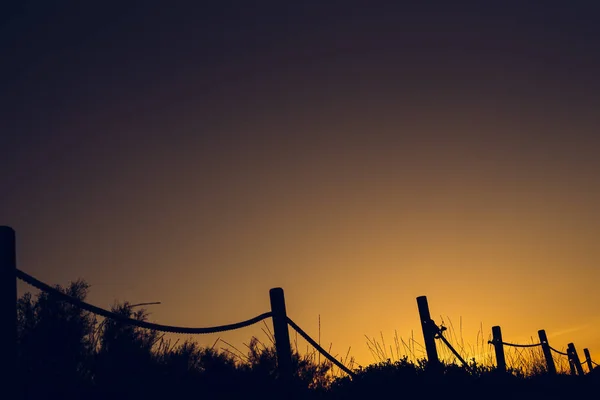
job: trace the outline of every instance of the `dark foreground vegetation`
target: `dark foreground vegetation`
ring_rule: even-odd
[[[33,399],[168,399],[182,398],[215,399],[268,399],[291,398],[314,399],[429,398],[453,397],[468,399],[565,399],[587,396],[597,396],[600,392],[600,377],[597,369],[585,376],[550,376],[542,372],[526,377],[516,373],[496,374],[491,367],[473,365],[470,371],[456,365],[444,365],[440,371],[432,371],[424,360],[415,362],[404,360],[374,364],[358,370],[355,380],[331,376],[331,363],[316,361],[314,355],[301,355],[294,350],[294,366],[296,373],[291,384],[282,385],[277,372],[275,351],[271,342],[268,346],[253,338],[249,343],[244,358],[219,349],[203,347],[192,341],[172,344],[161,333],[129,326],[110,320],[100,320],[93,315],[69,304],[57,301],[50,295],[42,293],[36,297],[26,294],[18,300],[18,366],[17,395],[0,398]],[[84,281],[78,281],[60,290],[80,300],[85,300],[89,287]],[[147,319],[146,311],[124,303],[113,307],[113,311],[137,319]]]

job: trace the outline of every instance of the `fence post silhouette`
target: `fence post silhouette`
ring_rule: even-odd
[[[575,370],[578,375],[583,375],[583,369],[581,363],[577,354],[577,352],[573,343],[569,343],[568,346],[568,351],[567,351],[570,362],[571,366],[572,364],[571,370],[572,374],[574,371],[572,370]]]
[[[269,293],[271,306],[276,350],[279,375],[283,381],[290,381],[293,373],[292,368],[291,348],[288,328],[286,308],[285,303],[283,288],[272,288]]]
[[[434,368],[439,368],[441,365],[438,357],[435,340],[436,328],[432,319],[431,318],[427,298],[426,296],[419,296],[417,299],[418,308],[424,337],[424,341],[429,365]]]
[[[2,348],[0,355],[5,372],[2,372],[2,391],[10,393],[14,387],[14,383],[17,376],[16,372],[17,366],[17,302],[16,251],[15,232],[11,227],[5,226],[0,226],[0,320],[2,324],[0,331],[0,345]]]
[[[554,361],[545,330],[538,330],[538,334],[541,344],[542,349],[546,360],[547,368],[548,373],[552,375],[556,375],[556,369]]]
[[[495,349],[495,353],[497,362],[497,371],[506,372],[506,362],[503,345],[502,335],[500,326],[492,326],[492,334],[493,338],[492,341]]]
[[[584,354],[586,358],[587,368],[588,366],[588,370],[590,373],[593,369],[593,366],[590,353],[588,348],[584,348]]]

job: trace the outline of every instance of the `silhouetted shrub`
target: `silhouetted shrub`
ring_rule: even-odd
[[[76,395],[83,395],[92,383],[92,377],[89,367],[94,355],[93,343],[89,340],[98,320],[93,315],[67,303],[59,301],[53,296],[43,292],[34,298],[29,292],[17,300],[17,310],[18,369],[23,383],[23,391],[33,397],[41,393],[59,396]],[[65,289],[60,286],[54,288],[79,300],[84,300],[90,286],[82,280],[78,280]],[[35,385],[27,384],[36,381]]]

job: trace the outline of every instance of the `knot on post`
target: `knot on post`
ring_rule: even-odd
[[[436,339],[440,339],[442,336],[444,331],[448,330],[447,329],[444,325],[437,326],[433,320],[431,320],[431,327],[434,331],[434,338]]]

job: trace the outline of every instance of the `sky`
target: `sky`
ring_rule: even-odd
[[[506,342],[535,342],[538,329],[546,329],[551,346],[563,350],[570,341],[600,361],[600,265],[599,115],[600,97],[600,14],[592,2],[429,2],[304,1],[300,2],[88,2],[9,2],[1,19],[0,172],[0,223],[16,229],[18,268],[47,283],[64,285],[81,277],[91,285],[88,302],[107,309],[117,301],[162,303],[148,307],[151,322],[200,328],[246,320],[269,310],[269,288],[283,287],[290,318],[337,356],[352,355],[361,366],[374,362],[365,335],[392,343],[394,334],[422,342],[416,297],[426,295],[434,321],[451,321],[468,344],[489,336],[493,325],[501,325]],[[209,345],[220,338],[242,349],[252,335],[264,338],[262,324],[247,329],[196,338]],[[20,282],[19,294],[31,289]]]

